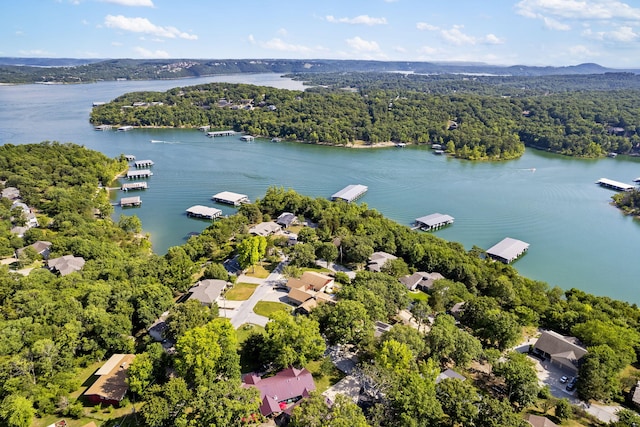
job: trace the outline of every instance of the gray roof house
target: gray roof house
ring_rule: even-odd
[[[48,266],[51,271],[58,272],[61,276],[65,276],[74,272],[81,270],[85,263],[84,258],[71,255],[66,255],[64,256],[48,260]]]
[[[578,366],[579,360],[588,352],[585,348],[579,345],[577,339],[573,337],[567,337],[553,331],[544,331],[534,345],[534,352],[546,358],[550,359],[551,363],[568,371],[575,375],[578,370]]]
[[[206,279],[198,282],[187,292],[190,293],[188,300],[194,299],[201,302],[204,305],[210,306],[214,304],[227,286],[228,282],[216,279]]]
[[[276,223],[284,228],[286,228],[294,224],[298,221],[296,216],[292,213],[288,212],[284,212],[277,218]]]
[[[19,258],[22,253],[29,247],[33,248],[38,254],[42,256],[45,260],[49,258],[50,250],[52,243],[47,241],[37,241],[32,244],[26,247],[22,248],[16,250],[16,258]]]
[[[263,236],[265,237],[278,232],[281,230],[281,226],[275,222],[272,221],[268,222],[263,222],[254,226],[249,229],[249,233],[256,235]]]
[[[431,289],[435,281],[441,279],[445,277],[438,273],[417,272],[411,275],[407,275],[400,278],[399,281],[406,286],[408,290],[414,290],[418,289],[423,291],[427,291]]]
[[[379,251],[381,252],[375,252],[370,256],[367,267],[371,271],[380,272],[382,267],[386,264],[387,261],[397,259],[397,257],[391,254],[385,252]]]
[[[456,372],[451,369],[448,369],[440,373],[436,379],[436,384],[446,379],[456,379],[461,381],[465,381],[466,379],[464,376]]]
[[[1,190],[1,197],[6,198],[10,200],[15,200],[20,198],[20,191],[15,187],[7,187]]]

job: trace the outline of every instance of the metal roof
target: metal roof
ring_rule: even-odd
[[[336,193],[331,196],[333,200],[337,199],[341,199],[345,200],[349,202],[354,200],[363,194],[368,191],[368,187],[363,185],[357,184],[348,185],[348,186]]]
[[[217,200],[223,200],[228,201],[232,203],[237,203],[247,199],[248,202],[248,196],[243,194],[236,193],[227,191],[223,191],[212,196],[212,199]]]
[[[486,251],[489,255],[497,257],[506,260],[510,262],[515,259],[529,248],[529,244],[525,242],[515,239],[507,237],[495,245],[490,248]]]
[[[211,207],[207,207],[202,205],[196,205],[187,209],[186,212],[192,215],[210,217],[215,217],[221,215],[222,211],[219,209]]]
[[[635,187],[632,185],[605,178],[600,178],[597,183],[601,185],[603,185],[614,188],[620,189],[624,191],[627,191],[632,189]]]
[[[429,227],[448,222],[453,222],[454,218],[449,215],[436,213],[425,216],[416,219],[416,222],[424,224]]]

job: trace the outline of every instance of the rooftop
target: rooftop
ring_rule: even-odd
[[[199,301],[204,304],[210,305],[216,302],[227,285],[227,282],[223,280],[213,279],[206,279],[198,282],[187,292],[191,293],[188,299],[194,299]]]
[[[498,258],[502,261],[509,263],[514,260],[529,248],[529,244],[519,240],[507,237],[486,251],[491,257]]]
[[[310,392],[315,390],[316,388],[312,375],[306,368],[298,369],[291,367],[278,372],[274,377],[262,378],[256,373],[246,374],[243,378],[243,387],[249,387],[254,386],[260,391],[262,403],[260,409],[263,416],[268,416],[276,412],[281,412],[280,402],[292,400],[308,396]]]
[[[332,195],[331,199],[334,200],[340,199],[345,201],[350,202],[356,199],[361,196],[368,191],[368,187],[363,185],[357,184],[349,185],[338,192]]]
[[[128,390],[128,386],[126,380],[128,368],[136,356],[133,354],[115,354],[94,374],[100,377],[84,392],[84,395],[95,395],[100,397],[105,400],[111,400],[118,401],[122,400]]]

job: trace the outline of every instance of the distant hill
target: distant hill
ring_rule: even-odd
[[[238,59],[118,59],[101,60],[58,58],[0,58],[0,83],[42,83],[46,82],[77,83],[93,82],[100,80],[146,80],[194,77],[233,73],[256,73],[263,72],[286,73],[375,72],[389,72],[394,71],[425,74],[455,74],[517,76],[535,76],[589,74],[602,74],[610,72],[625,72],[638,73],[639,70],[625,70],[613,69],[590,63],[563,67],[542,67],[518,65],[510,66],[500,66],[478,63],[390,61],[346,60]]]

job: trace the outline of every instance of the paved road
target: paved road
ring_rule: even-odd
[[[237,328],[243,324],[248,323],[258,324],[262,326],[266,325],[268,318],[258,315],[253,312],[253,308],[259,301],[264,299],[273,289],[273,285],[283,280],[282,271],[287,262],[283,260],[266,279],[260,279],[244,276],[238,277],[238,282],[255,283],[259,285],[249,299],[243,302],[234,310],[225,310],[225,314],[231,318],[232,325]],[[219,305],[224,306],[223,301]]]

